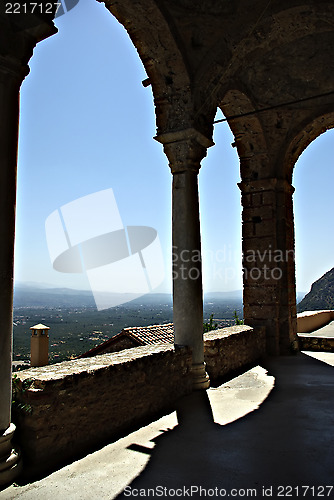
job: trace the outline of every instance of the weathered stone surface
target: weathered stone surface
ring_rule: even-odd
[[[265,355],[266,346],[265,333],[265,328],[254,329],[245,325],[240,325],[221,329],[206,333],[204,336],[204,357],[207,371],[211,380],[215,380],[243,367],[257,360]]]
[[[299,350],[311,351],[334,352],[334,337],[316,337],[298,334]]]
[[[332,0],[282,0],[278,2],[240,0],[236,2],[207,0],[105,0],[106,7],[123,24],[139,53],[151,83],[155,106],[158,137],[179,137],[192,131],[203,150],[198,158],[193,157],[193,148],[168,145],[166,149],[168,156],[174,148],[176,158],[170,160],[175,172],[183,172],[185,164],[196,172],[208,146],[212,144],[213,123],[217,108],[221,108],[235,137],[235,143],[240,159],[242,201],[245,208],[243,230],[243,251],[262,248],[265,244],[283,251],[294,249],[294,230],[291,181],[294,164],[306,146],[319,135],[334,126],[333,74],[334,64],[331,48],[334,43],[334,4]],[[0,83],[3,104],[0,148],[3,174],[2,221],[0,262],[2,298],[1,302],[2,360],[0,373],[0,429],[8,426],[10,402],[10,351],[15,193],[13,188],[16,162],[18,97],[19,85],[28,70],[27,65],[36,42],[56,32],[48,15],[36,20],[35,16],[6,16],[2,9],[0,13]],[[27,394],[37,403],[43,401],[45,414],[55,403],[62,417],[59,424],[56,416],[54,425],[59,427],[67,415],[64,408],[72,408],[73,414],[77,414],[76,390],[69,398],[68,388],[77,386],[89,395],[97,385],[90,385],[90,378],[101,379],[102,414],[111,411],[103,396],[110,390],[113,396],[120,393],[104,381],[110,376],[121,384],[126,380],[136,396],[145,397],[135,384],[154,388],[154,376],[138,358],[110,363],[106,357],[98,368],[80,364],[66,375],[66,370],[44,376]],[[251,292],[258,293],[256,280],[250,274],[251,265],[245,268],[244,285],[248,290],[244,308],[246,323],[255,326],[266,326],[266,351],[271,354],[286,354],[296,338],[296,303],[294,259],[281,263],[282,276],[271,278],[266,296],[251,296]],[[193,308],[197,309],[197,324],[194,335],[200,334],[200,291],[195,300],[185,311],[185,324],[192,324]],[[81,408],[80,421],[91,432],[96,401]],[[178,233],[189,231],[192,216],[198,218],[198,208],[186,203],[187,216],[179,225]],[[73,427],[54,443],[55,449],[73,432],[73,444],[82,438]],[[155,368],[161,386],[173,372],[172,368],[164,374],[160,373],[158,364]],[[180,240],[184,249],[200,248],[198,227],[197,243]],[[184,304],[180,292],[174,292],[176,305]],[[182,217],[181,202],[173,217]],[[211,355],[217,355],[217,346],[210,346]],[[59,400],[51,397],[59,387]],[[141,400],[135,413],[141,415]],[[136,364],[137,376],[133,379],[133,368]],[[166,352],[163,364],[170,358]],[[200,278],[195,286],[200,290]],[[262,203],[266,210],[258,210]],[[190,342],[194,347],[201,342]]]
[[[17,418],[18,436],[22,449],[25,470],[27,474],[38,467],[51,467],[92,449],[121,432],[168,407],[179,397],[191,391],[191,352],[186,348],[174,350],[172,345],[162,345],[139,347],[115,353],[60,363],[44,367],[29,369],[18,374],[21,381],[32,379],[33,383],[29,389],[21,395],[20,402],[31,405],[32,414],[20,412]]]
[[[191,375],[192,361],[191,351],[186,348],[175,348],[168,344],[162,344],[134,348],[114,353],[74,360],[18,372],[18,378],[22,381],[31,381],[30,387],[16,399],[22,403],[30,405],[32,413],[20,412],[16,417],[19,443],[23,454],[25,475],[29,475],[58,465],[94,448],[110,439],[162,411],[170,409],[178,398],[192,390],[192,379]],[[241,325],[205,333],[204,341],[206,366],[211,380],[224,376],[253,362],[262,356],[265,350],[265,338],[264,331],[260,329],[255,331],[248,326]]]
[[[297,315],[297,333],[306,333],[313,332],[324,326],[334,320],[334,310],[317,310],[313,311],[305,311]]]

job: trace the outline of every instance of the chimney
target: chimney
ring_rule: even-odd
[[[29,328],[32,330],[31,341],[31,356],[30,367],[36,367],[48,365],[48,355],[49,339],[48,330],[51,328],[42,324],[38,324]]]

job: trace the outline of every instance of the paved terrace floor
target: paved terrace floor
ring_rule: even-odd
[[[226,496],[237,498],[291,497],[296,498],[334,498],[334,491],[329,488],[334,482],[334,416],[333,412],[334,386],[334,353],[306,353],[297,356],[269,359],[264,366],[258,366],[220,386],[192,394],[180,400],[176,411],[142,428],[90,455],[59,470],[37,482],[21,486],[10,486],[0,492],[0,499],[40,500],[79,499],[150,498],[180,496],[184,498],[219,498]]]

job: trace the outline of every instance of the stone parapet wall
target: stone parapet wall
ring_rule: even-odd
[[[204,336],[204,355],[207,371],[212,381],[228,375],[228,374],[252,363],[265,355],[266,343],[265,328],[258,328],[254,329],[245,325],[240,325],[221,329],[206,333]]]
[[[25,476],[29,478],[57,467],[99,447],[105,443],[153,418],[160,413],[174,409],[176,400],[192,390],[191,367],[192,361],[190,348],[176,348],[169,344],[157,344],[129,349],[118,352],[64,362],[52,365],[25,370],[17,373],[19,381],[31,384],[25,392],[19,394],[17,401],[30,406],[31,414],[20,411],[14,420],[18,427],[17,438],[23,454]],[[255,331],[250,326],[241,325],[213,331],[205,334],[205,358],[208,372],[212,381],[250,364],[262,356],[265,349],[265,336],[263,328]]]
[[[312,332],[324,326],[333,320],[334,320],[334,310],[320,310],[316,311],[306,311],[297,315],[297,333],[305,333]]]
[[[316,351],[330,352],[334,352],[334,337],[317,337],[298,334],[299,345],[299,349],[303,351],[303,350]]]
[[[28,369],[17,374],[21,381],[33,379],[33,385],[21,395],[20,402],[31,406],[32,414],[21,412],[16,420],[18,429],[17,436],[23,455],[25,475],[29,475],[55,467],[93,449],[172,405],[176,399],[190,392],[192,388],[191,371],[191,350],[184,348],[174,351],[173,346],[166,344],[128,349],[120,352],[64,362],[39,368]]]

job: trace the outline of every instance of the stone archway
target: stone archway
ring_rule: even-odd
[[[292,169],[303,150],[320,134],[333,127],[333,113],[321,114],[308,122],[303,108],[291,123],[291,140],[281,149],[287,153],[279,152],[279,162],[266,135],[266,123],[269,119],[272,124],[276,124],[276,141],[282,145],[280,119],[281,111],[269,110],[258,113],[247,96],[238,90],[230,90],[224,97],[220,104],[233,133],[240,160],[241,182],[239,186],[242,192],[243,222],[244,315],[246,323],[255,326],[265,326],[267,333],[267,353],[272,354],[287,353],[296,348],[296,308],[294,232]]]
[[[293,184],[296,190],[294,197],[294,215],[296,222],[296,250],[297,260],[296,273],[297,291],[308,290],[312,283],[332,267],[330,255],[325,250],[331,248],[331,231],[322,230],[327,219],[327,227],[331,228],[331,215],[332,211],[331,204],[331,180],[332,176],[330,154],[333,142],[334,116],[333,112],[324,115],[316,117],[309,123],[302,125],[291,144],[286,156],[285,164],[286,168],[286,176],[293,178]]]
[[[294,0],[275,2],[260,0],[251,5],[247,0],[218,3],[211,0],[105,0],[106,7],[125,26],[145,66],[153,92],[156,109],[157,140],[163,144],[173,175],[173,243],[181,260],[183,250],[200,252],[197,174],[208,147],[212,145],[212,130],[215,111],[220,102],[235,132],[235,140],[241,159],[244,251],[256,252],[253,261],[247,262],[245,284],[245,318],[252,325],[267,326],[267,353],[272,354],[287,353],[295,345],[296,319],[294,264],[294,235],[291,176],[292,166],[311,135],[322,128],[318,118],[334,112],[332,80],[334,69],[331,47],[334,43],[334,7],[332,1]],[[0,13],[0,28],[5,35],[0,40],[0,99],[3,105],[0,145],[2,183],[0,235],[1,335],[0,386],[0,444],[6,439],[6,453],[12,453],[8,433],[10,422],[10,402],[14,228],[18,106],[18,95],[21,82],[28,71],[27,64],[37,43],[55,32],[51,16],[42,16],[32,27],[31,16],[20,18],[19,30],[10,17]],[[208,383],[203,362],[202,311],[202,279],[200,263],[196,279],[174,279],[175,343],[193,347],[193,370],[195,386],[205,388]],[[257,280],[250,270],[255,268],[262,269]],[[284,252],[276,261],[270,252]],[[316,128],[314,132],[307,128],[312,122]]]
[[[293,184],[295,188],[294,199],[294,210],[296,241],[296,281],[297,297],[297,312],[302,312],[303,308],[298,303],[310,289],[313,283],[333,267],[332,250],[333,245],[332,216],[334,207],[332,195],[332,189],[334,178],[334,172],[332,168],[332,153],[334,137],[334,129],[332,128],[317,136],[304,150],[293,167]]]
[[[292,203],[293,188],[283,179],[273,173],[272,154],[263,123],[250,99],[240,90],[230,90],[224,97],[220,104],[234,135],[240,161],[241,182],[239,186],[242,193],[242,229],[244,300],[244,318],[247,325],[266,327],[267,349],[268,354],[288,353],[293,348],[296,334],[296,310],[294,264],[294,233]]]
[[[325,114],[321,114],[318,116],[313,118],[310,122],[304,123],[300,123],[295,136],[291,142],[285,156],[284,163],[286,170],[285,174],[288,179],[292,179],[292,173],[295,165],[300,156],[307,147],[310,144],[322,134],[329,130],[334,128],[334,111]]]

